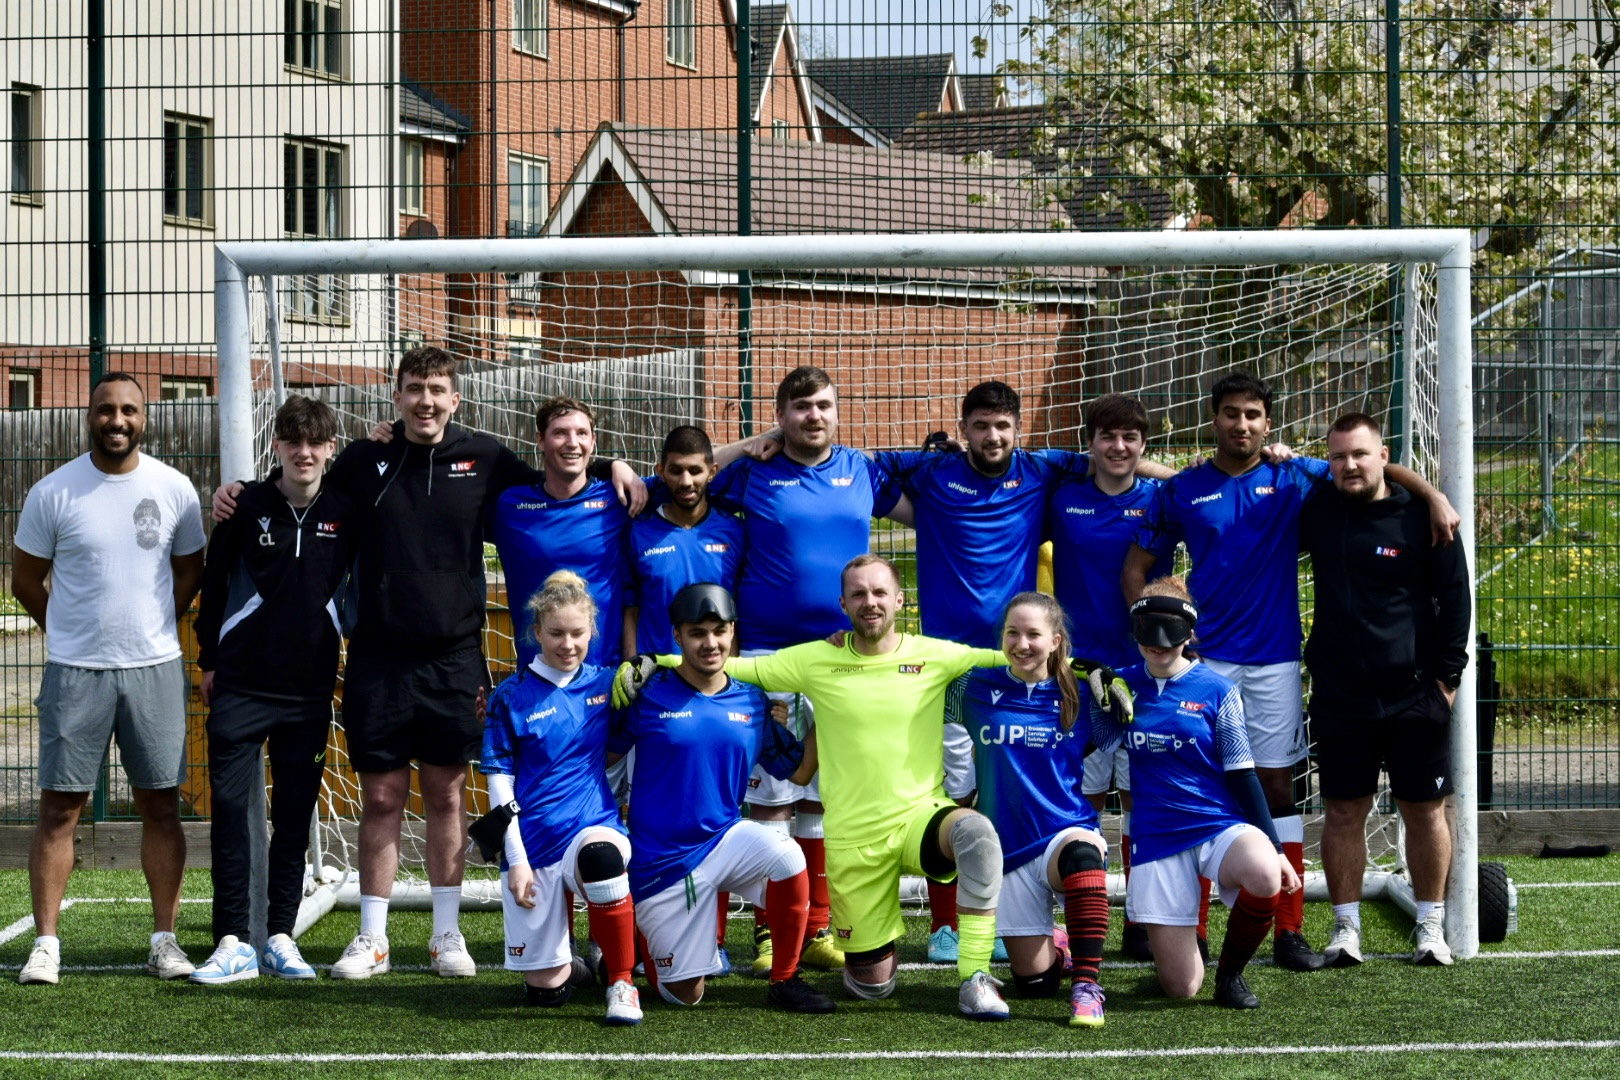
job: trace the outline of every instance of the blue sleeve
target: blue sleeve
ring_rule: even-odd
[[[1079,452],[1055,449],[1041,449],[1034,452],[1034,456],[1061,474],[1060,479],[1085,478],[1090,472],[1090,461],[1087,455]]]
[[[873,518],[880,518],[888,516],[903,494],[910,494],[905,485],[893,472],[878,460],[868,460],[866,464],[870,484],[873,503]]]
[[[1289,464],[1303,472],[1315,484],[1326,482],[1331,482],[1331,466],[1327,460],[1311,457],[1297,456],[1290,459]]]
[[[1233,771],[1255,767],[1240,694],[1235,688],[1228,686],[1218,706],[1213,727],[1217,752],[1224,771]]]
[[[768,706],[770,702],[765,701],[765,721],[759,763],[773,778],[786,781],[796,772],[803,759],[805,751],[803,744],[790,729],[770,716]]]
[[[1095,749],[1101,751],[1112,751],[1122,741],[1124,732],[1123,726],[1114,721],[1110,713],[1100,709],[1093,700],[1089,705],[1091,736],[1090,742]]]
[[[507,684],[503,684],[489,703],[487,710],[483,746],[479,766],[480,773],[515,775],[515,741],[511,724]]]
[[[1226,772],[1225,778],[1229,791],[1236,801],[1243,816],[1248,823],[1262,830],[1278,852],[1282,847],[1257,773],[1253,767]]]
[[[1181,539],[1179,527],[1170,511],[1174,488],[1173,482],[1166,482],[1158,490],[1149,504],[1143,519],[1133,537],[1133,544],[1162,558],[1164,552],[1172,550]]]
[[[632,716],[635,710],[634,706],[626,709],[610,711],[606,748],[609,753],[621,755],[628,753],[636,741],[636,735],[632,728]]]
[[[743,508],[744,499],[753,460],[747,457],[743,457],[721,470],[710,482],[707,493],[710,500],[732,513],[740,512]]]

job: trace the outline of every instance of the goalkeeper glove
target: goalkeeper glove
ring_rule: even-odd
[[[1094,701],[1098,707],[1107,710],[1112,720],[1119,725],[1130,724],[1134,718],[1133,698],[1128,686],[1110,666],[1075,657],[1071,662],[1071,668],[1077,676],[1087,683]]]
[[[637,654],[621,664],[613,681],[611,705],[617,709],[626,708],[636,700],[650,678],[657,672],[659,665],[656,657],[648,654]]]
[[[498,863],[503,850],[504,837],[509,824],[517,814],[520,808],[517,802],[513,801],[493,808],[468,826],[468,835],[477,846],[482,860],[486,863]]]

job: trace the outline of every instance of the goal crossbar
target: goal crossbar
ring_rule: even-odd
[[[1438,365],[1438,480],[1462,519],[1458,539],[1474,572],[1473,386],[1471,332],[1471,233],[1458,229],[883,234],[600,238],[225,242],[215,247],[215,310],[219,371],[221,469],[224,480],[249,478],[254,470],[252,343],[249,280],[299,274],[538,273],[578,271],[741,271],[984,266],[1194,266],[1242,264],[1427,263],[1435,267]],[[1453,766],[1457,805],[1457,834],[1448,894],[1446,933],[1455,954],[1465,958],[1478,952],[1478,797],[1475,681],[1466,678],[1458,690],[1453,717]],[[1471,658],[1476,628],[1471,620],[1468,639]]]

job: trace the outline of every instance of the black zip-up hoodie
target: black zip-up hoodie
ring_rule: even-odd
[[[1370,503],[1348,498],[1330,484],[1322,484],[1304,505],[1301,520],[1301,545],[1311,555],[1315,585],[1315,611],[1304,657],[1313,681],[1313,700],[1341,703],[1351,708],[1375,704],[1388,714],[1409,704],[1435,680],[1458,680],[1467,665],[1466,649],[1472,600],[1466,560],[1460,543],[1432,544],[1429,507],[1402,487],[1386,480],[1390,496]]]
[[[395,421],[391,443],[357,439],[340,452],[328,480],[341,485],[357,504],[355,558],[345,605],[345,626],[351,649],[432,655],[478,645],[485,617],[486,580],[483,551],[485,509],[500,491],[519,483],[540,483],[543,476],[494,439],[449,423],[440,442],[426,447],[406,440],[402,421]]]
[[[207,551],[199,611],[195,624],[201,670],[215,672],[215,687],[278,700],[322,702],[331,700],[338,667],[340,639],[337,608],[351,561],[355,513],[346,492],[326,483],[306,508],[294,509],[276,485],[277,472],[267,480],[247,485],[239,495],[235,515],[214,528]]]

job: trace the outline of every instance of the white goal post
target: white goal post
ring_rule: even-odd
[[[604,271],[623,273],[679,271],[691,274],[731,275],[741,271],[826,271],[847,268],[1059,267],[1150,268],[1278,265],[1377,264],[1432,267],[1434,297],[1433,365],[1437,370],[1435,448],[1438,482],[1462,517],[1459,539],[1474,573],[1474,452],[1470,281],[1471,237],[1467,230],[1419,229],[1309,230],[1266,231],[1088,232],[435,240],[233,242],[215,245],[215,297],[222,480],[254,477],[259,459],[255,421],[255,334],[269,334],[271,350],[276,349],[275,295],[265,282],[292,275],[525,275]],[[1446,935],[1456,956],[1475,956],[1479,943],[1475,679],[1469,674],[1458,690],[1453,715],[1453,766],[1457,805],[1456,836],[1446,915]],[[268,331],[249,303],[256,282],[272,309]],[[1369,898],[1384,891],[1389,875],[1368,874]],[[1391,886],[1386,894],[1410,904],[1410,891]],[[1471,657],[1476,630],[1471,621],[1468,638]]]

